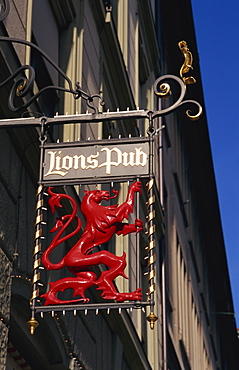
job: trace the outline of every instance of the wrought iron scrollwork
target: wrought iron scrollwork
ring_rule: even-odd
[[[2,4],[0,6],[0,21],[2,21],[8,16],[10,8],[9,1],[10,0],[2,0]]]
[[[199,119],[202,113],[202,108],[200,104],[196,101],[192,100],[183,100],[185,96],[186,92],[185,83],[179,77],[172,75],[166,75],[159,77],[155,82],[153,87],[155,95],[160,97],[161,98],[166,98],[170,96],[171,94],[171,88],[169,84],[162,81],[171,80],[172,80],[179,84],[180,90],[180,92],[178,97],[176,101],[170,106],[159,111],[154,111],[153,116],[153,118],[166,115],[174,111],[182,105],[185,104],[193,104],[197,106],[198,110],[197,114],[193,115],[192,115],[190,110],[186,110],[186,114],[191,120],[195,120]]]
[[[73,84],[71,80],[55,62],[39,47],[30,41],[4,36],[0,36],[0,42],[7,42],[25,45],[37,51],[63,78],[68,84],[68,88],[53,85],[45,86],[36,93],[33,92],[33,84],[35,80],[35,72],[33,67],[29,65],[25,65],[16,70],[12,75],[2,82],[0,84],[0,89],[11,81],[15,81],[10,92],[8,104],[10,109],[15,112],[21,111],[28,107],[44,93],[48,90],[53,90],[71,93],[75,99],[81,98],[85,100],[88,107],[92,109],[94,113],[98,113],[98,107],[94,103],[95,98],[98,98],[100,105],[104,105],[103,98],[98,94],[91,95],[82,90],[78,82],[75,83],[75,88],[73,88]],[[9,0],[3,0],[3,4],[0,10],[0,21],[3,21],[9,14]],[[34,95],[29,98],[19,107],[14,102],[17,97],[25,97],[30,92]],[[28,69],[28,78],[25,73]]]
[[[51,65],[68,84],[68,88],[63,87],[61,86],[49,85],[42,88],[36,93],[33,92],[33,86],[35,79],[35,71],[31,65],[25,65],[16,70],[12,75],[2,82],[0,84],[0,88],[1,88],[13,80],[14,82],[9,95],[8,105],[11,110],[15,112],[22,111],[29,106],[48,90],[53,90],[71,93],[75,99],[81,98],[85,100],[88,107],[92,109],[96,116],[99,112],[98,108],[95,104],[95,99],[99,99],[99,104],[103,106],[104,102],[102,96],[98,94],[91,95],[82,90],[78,82],[75,83],[75,87],[70,79],[63,71],[40,47],[29,41],[4,36],[0,36],[0,42],[7,42],[25,45],[35,50]],[[178,42],[178,45],[185,59],[180,71],[181,80],[179,77],[172,75],[164,75],[157,79],[154,84],[154,94],[160,98],[168,98],[172,93],[170,85],[166,80],[173,80],[179,84],[180,90],[178,99],[170,106],[157,111],[153,111],[152,115],[152,119],[157,117],[166,115],[172,112],[182,105],[188,103],[196,105],[199,111],[194,115],[192,115],[190,110],[186,110],[186,115],[192,120],[196,120],[202,115],[202,107],[198,102],[191,100],[187,100],[183,101],[186,91],[186,85],[197,81],[192,77],[184,77],[183,75],[193,69],[192,64],[192,55],[185,41]],[[0,21],[3,21],[7,16],[9,12],[9,0],[2,0],[2,5],[0,8]],[[26,97],[20,107],[15,104],[17,98],[20,98]],[[107,8],[111,5],[110,1],[105,1],[105,5]],[[28,95],[30,92],[32,96]]]
[[[23,97],[27,95],[30,90],[35,78],[35,73],[34,69],[30,66],[24,65],[14,72],[13,74],[0,84],[0,88],[1,88],[6,85],[11,81],[15,81],[11,89],[9,96],[9,102],[8,100],[9,107],[12,111],[16,111],[20,109],[21,108],[16,108],[14,105],[14,100],[15,96],[19,97]],[[28,71],[28,77],[26,77],[25,71]],[[24,72],[24,75],[20,75],[23,74]],[[29,105],[31,104],[30,102]]]

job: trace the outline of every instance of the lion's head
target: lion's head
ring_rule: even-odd
[[[84,199],[88,201],[86,202],[93,202],[99,204],[100,204],[102,200],[108,201],[117,197],[119,192],[117,190],[113,189],[113,192],[116,194],[113,196],[111,196],[108,190],[100,190],[96,189],[98,190],[86,191],[84,191],[85,194]]]

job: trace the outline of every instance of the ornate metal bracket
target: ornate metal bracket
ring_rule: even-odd
[[[159,98],[167,98],[170,96],[171,92],[171,88],[169,84],[162,81],[172,80],[179,84],[180,90],[179,96],[177,100],[171,104],[168,108],[163,109],[159,111],[154,111],[152,117],[153,119],[157,117],[166,115],[173,112],[174,111],[184,104],[192,104],[197,106],[198,110],[198,112],[194,115],[191,114],[191,110],[186,110],[186,114],[190,120],[195,120],[199,119],[202,114],[202,108],[200,104],[196,101],[192,100],[183,100],[185,96],[186,92],[185,86],[185,82],[180,79],[179,77],[172,75],[165,75],[160,77],[155,81],[154,86],[154,92],[156,96],[159,96]]]
[[[75,88],[73,88],[73,83],[69,78],[55,62],[39,47],[33,43],[25,40],[4,36],[0,36],[0,42],[4,42],[15,43],[25,45],[37,51],[63,78],[68,84],[69,89],[60,86],[50,85],[43,88],[36,93],[33,93],[33,84],[35,80],[35,71],[33,67],[29,65],[25,65],[16,70],[12,75],[2,82],[0,84],[0,89],[10,82],[15,81],[11,89],[8,102],[9,107],[12,111],[17,112],[22,111],[29,106],[48,90],[56,90],[71,93],[75,99],[83,98],[86,102],[87,106],[92,109],[94,113],[98,113],[98,107],[94,103],[94,99],[97,98],[100,100],[100,104],[104,106],[104,103],[101,95],[97,94],[91,95],[82,90],[78,82],[75,83]],[[3,21],[8,16],[10,7],[9,0],[3,0],[3,4],[0,13],[0,21]],[[29,93],[34,95],[30,98],[18,108],[14,103],[15,99],[18,97],[25,97]],[[28,78],[26,75],[25,71],[28,71]]]
[[[98,113],[98,109],[96,105],[93,104],[95,98],[100,99],[100,104],[104,105],[102,97],[98,94],[90,95],[81,89],[79,84],[80,83],[76,82],[76,87],[74,90],[72,82],[69,78],[48,55],[40,48],[34,44],[28,41],[4,36],[0,36],[0,42],[5,42],[16,43],[29,46],[37,51],[51,66],[55,68],[60,75],[67,81],[69,87],[68,89],[60,86],[52,85],[44,87],[35,94],[22,105],[20,107],[16,107],[14,103],[15,97],[25,97],[29,92],[33,93],[32,89],[35,78],[35,71],[33,67],[29,65],[25,65],[16,70],[13,74],[4,81],[0,83],[0,89],[11,81],[15,81],[10,92],[8,104],[10,109],[15,112],[19,112],[28,107],[35,101],[44,93],[48,90],[55,90],[72,93],[75,99],[83,98],[87,102],[87,106],[92,109],[93,109],[94,113]],[[29,75],[27,78],[25,73],[28,69]],[[16,79],[17,75],[19,77]]]
[[[33,67],[29,65],[22,66],[18,69],[9,77],[4,81],[0,83],[0,88],[8,84],[9,82],[14,81],[13,85],[10,92],[8,103],[10,109],[15,112],[22,111],[28,107],[44,93],[48,90],[56,90],[71,93],[75,99],[83,98],[86,102],[87,106],[93,110],[94,117],[99,114],[98,108],[94,102],[96,98],[100,100],[100,105],[105,105],[102,96],[98,94],[91,95],[82,90],[78,82],[76,82],[74,89],[72,81],[62,70],[41,48],[29,41],[4,36],[0,36],[0,42],[5,42],[16,43],[28,46],[38,52],[59,74],[68,84],[68,88],[52,85],[46,86],[34,94],[33,89],[33,84],[35,80],[35,71]],[[166,80],[170,79],[175,81],[179,84],[181,92],[177,100],[169,107],[161,110],[152,112],[152,119],[153,119],[159,116],[163,116],[172,112],[183,104],[190,103],[198,106],[198,113],[195,115],[191,115],[190,109],[186,111],[187,116],[192,120],[196,120],[202,115],[202,107],[198,102],[191,100],[187,100],[183,101],[186,91],[185,86],[197,82],[192,76],[186,77],[183,75],[193,69],[192,65],[193,57],[185,41],[180,41],[178,44],[185,60],[180,70],[181,79],[172,75],[168,75],[162,76],[155,81],[154,86],[154,93],[160,98],[168,98],[171,94],[171,88],[169,84]],[[3,4],[0,13],[0,21],[3,21],[9,15],[9,0],[3,0]],[[18,97],[25,98],[29,92],[34,95],[27,99],[20,107],[15,105],[15,100]],[[105,2],[107,6],[111,2]],[[100,114],[100,119],[104,118]]]

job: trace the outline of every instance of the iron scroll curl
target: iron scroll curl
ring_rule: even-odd
[[[3,2],[0,12],[0,22],[4,20],[6,17],[7,19],[8,13],[9,15],[10,7],[9,0],[2,0],[2,4]]]
[[[202,108],[200,104],[196,101],[192,100],[183,100],[187,91],[185,83],[177,76],[168,74],[169,75],[164,75],[160,77],[155,81],[153,86],[154,94],[160,98],[168,98],[172,94],[170,84],[163,81],[171,80],[175,81],[179,86],[180,90],[179,95],[176,101],[170,106],[161,110],[155,111],[153,112],[152,117],[153,119],[157,117],[163,116],[173,112],[182,105],[188,103],[196,105],[198,109],[198,111],[195,115],[191,115],[191,111],[187,109],[186,114],[189,119],[194,121],[200,118],[202,114]]]
[[[71,93],[75,99],[83,98],[89,108],[93,109],[94,113],[98,114],[98,107],[94,103],[94,99],[98,98],[101,106],[105,105],[102,96],[98,94],[91,95],[82,90],[78,82],[77,81],[73,89],[73,84],[71,80],[55,62],[39,47],[32,42],[20,39],[3,36],[0,36],[0,42],[7,42],[20,44],[28,46],[34,49],[57,71],[63,78],[68,84],[68,88],[60,87],[62,86],[50,85],[44,87],[36,93],[23,104],[19,107],[15,106],[14,101],[16,97],[25,97],[29,92],[33,93],[32,89],[35,78],[35,71],[33,67],[29,65],[25,65],[17,69],[12,75],[2,82],[0,84],[0,88],[1,88],[10,82],[15,80],[10,92],[8,103],[10,109],[15,112],[18,112],[28,107],[44,93],[48,90],[54,90],[66,92]],[[28,77],[26,76],[25,71],[28,70]],[[1,18],[3,18],[3,14]]]

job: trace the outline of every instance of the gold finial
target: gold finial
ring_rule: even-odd
[[[30,330],[30,334],[33,335],[35,331],[36,328],[39,324],[35,318],[33,316],[27,323],[28,326]]]
[[[185,84],[185,85],[189,84],[193,84],[196,83],[196,79],[195,78],[191,76],[185,77],[183,75],[193,69],[192,65],[193,59],[192,53],[190,51],[186,42],[187,41],[180,41],[178,44],[179,47],[185,59],[183,64],[180,70],[180,76]]]
[[[154,325],[155,323],[158,319],[158,317],[153,313],[155,312],[150,312],[150,313],[147,317],[147,321],[149,321],[150,325],[150,329],[152,330],[154,329]]]

